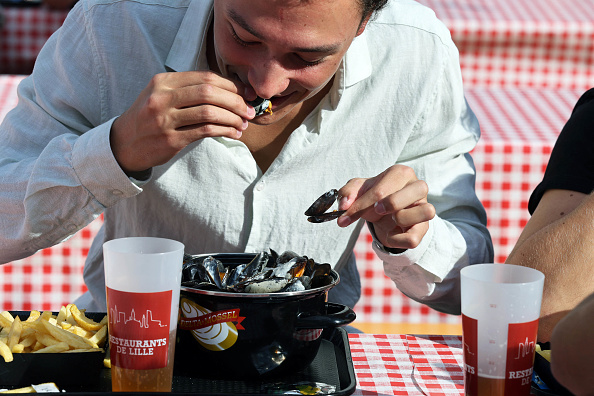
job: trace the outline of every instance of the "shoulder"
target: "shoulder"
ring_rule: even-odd
[[[556,146],[579,146],[583,143],[588,143],[583,139],[591,140],[589,139],[594,133],[594,89],[590,89],[583,94],[579,99],[576,104],[569,119],[560,134]],[[588,148],[594,147],[594,145],[587,144]]]
[[[129,39],[140,35],[156,37],[166,41],[175,34],[192,3],[192,0],[78,0],[68,17],[73,20],[68,22],[75,27],[82,24],[86,27],[86,33],[94,36],[99,44],[104,39],[111,40],[112,43],[123,43]]]
[[[113,20],[124,21],[128,23],[119,28],[124,28],[133,21],[138,22],[146,20],[150,21],[157,20],[168,22],[168,18],[175,14],[182,15],[186,12],[192,2],[191,0],[83,0],[78,0],[73,8],[71,14],[79,13],[84,18],[88,20],[97,20],[99,24],[105,24],[109,25]]]
[[[444,24],[436,16],[435,12],[431,9],[412,0],[390,0],[386,6],[370,23],[372,29],[389,29],[395,31],[406,31],[412,34],[423,36],[429,35],[440,39],[443,43],[452,44],[450,32]]]
[[[594,108],[594,88],[591,88],[582,95],[577,102],[573,110],[572,114],[572,118],[579,117],[586,117],[594,121],[594,117],[592,111]]]
[[[76,5],[81,4],[84,10],[88,10],[97,7],[106,6],[123,8],[130,7],[146,8],[155,7],[187,8],[190,4],[192,0],[79,0]]]

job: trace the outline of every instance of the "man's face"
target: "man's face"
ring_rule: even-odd
[[[226,77],[239,80],[253,88],[259,97],[271,99],[273,113],[257,117],[254,121],[260,124],[271,124],[282,118],[300,103],[316,94],[331,80],[353,39],[364,30],[360,27],[361,11],[356,0],[214,0],[214,45],[219,71]]]

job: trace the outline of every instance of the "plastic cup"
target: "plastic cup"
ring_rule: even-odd
[[[504,396],[529,395],[530,392],[539,316],[544,282],[544,276],[540,271],[526,267],[508,264],[479,264],[466,267],[461,270],[461,301],[465,371],[465,396]]]
[[[176,331],[177,327],[179,301],[184,245],[177,241],[167,239],[148,237],[135,237],[111,240],[103,244],[103,248],[109,331],[112,385],[112,391],[171,392]]]

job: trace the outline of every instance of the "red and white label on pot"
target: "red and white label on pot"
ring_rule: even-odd
[[[211,311],[183,297],[180,302],[181,319],[179,327],[183,330],[187,330],[191,331],[194,338],[205,348],[214,351],[220,351],[228,349],[236,343],[238,336],[238,330],[244,329],[241,323],[245,318],[240,316],[240,309],[229,309],[221,311]]]

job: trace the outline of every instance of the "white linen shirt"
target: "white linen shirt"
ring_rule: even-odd
[[[92,244],[83,273],[89,293],[81,302],[89,309],[105,310],[102,243],[113,238],[136,236],[159,236],[183,242],[187,253],[278,251],[291,250],[332,265],[341,275],[341,282],[331,293],[331,299],[353,306],[361,293],[353,250],[363,221],[342,229],[333,222],[314,224],[307,222],[304,211],[322,192],[343,186],[352,177],[374,177],[395,163],[409,165],[429,187],[429,200],[438,212],[419,246],[399,254],[388,254],[379,244],[373,243],[387,274],[406,295],[439,310],[452,313],[460,312],[459,270],[469,264],[492,261],[493,252],[485,212],[474,191],[475,170],[469,153],[480,137],[478,122],[464,99],[458,54],[447,30],[432,11],[410,0],[392,1],[353,43],[344,58],[329,93],[290,137],[265,174],[259,168],[247,147],[241,142],[226,138],[206,138],[189,145],[167,164],[154,168],[147,183],[130,179],[117,164],[109,145],[111,122],[125,111],[156,73],[208,69],[205,56],[206,32],[212,18],[212,0],[82,0],[77,3],[62,26],[48,41],[40,53],[33,73],[18,86],[19,102],[0,125],[0,262],[10,262],[64,241],[103,213],[105,223]]]

